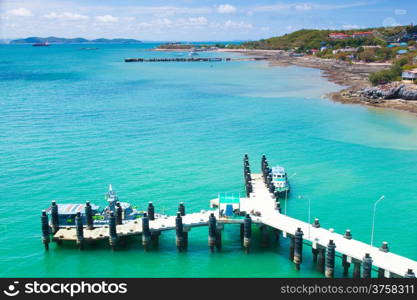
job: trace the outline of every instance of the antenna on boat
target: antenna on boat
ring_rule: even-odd
[[[109,184],[109,189],[106,195],[106,200],[108,201],[108,205],[110,209],[110,210],[114,211],[116,202],[118,201],[118,197],[116,193],[113,189],[111,184]]]

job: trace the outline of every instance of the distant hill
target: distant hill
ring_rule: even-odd
[[[40,37],[30,37],[22,39],[18,39],[10,41],[10,44],[27,44],[42,43],[46,42],[52,44],[68,44],[89,43],[93,43],[108,44],[112,43],[117,44],[132,44],[141,43],[141,41],[133,39],[122,39],[124,38],[108,39],[102,38],[90,40],[83,38],[77,37],[79,38],[71,38],[49,37],[44,38]]]

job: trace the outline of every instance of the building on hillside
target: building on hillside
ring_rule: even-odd
[[[379,45],[365,45],[367,46],[362,46],[362,48],[367,49],[381,48],[381,46]]]
[[[402,73],[402,80],[405,81],[417,82],[417,68],[415,69],[404,71]]]
[[[318,53],[320,51],[318,49],[314,48],[312,49],[311,49],[308,51],[309,53],[314,55]]]
[[[332,51],[333,54],[336,54],[340,52],[346,53],[347,52],[355,52],[359,49],[358,48],[348,47],[344,48],[338,49]]]
[[[347,34],[341,33],[330,33],[329,36],[329,38],[334,39],[347,39],[351,37],[352,36]]]
[[[369,32],[356,32],[352,34],[352,37],[355,38],[361,38],[373,36],[373,32],[371,31],[367,31]]]

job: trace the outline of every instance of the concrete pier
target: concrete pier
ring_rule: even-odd
[[[317,261],[317,271],[324,273],[328,277],[334,277],[335,259],[336,255],[342,257],[343,272],[347,276],[350,264],[353,264],[353,278],[361,278],[361,263],[363,267],[363,277],[370,277],[372,268],[378,269],[378,277],[410,277],[415,276],[417,268],[417,262],[389,251],[388,244],[384,242],[381,247],[374,247],[366,243],[353,239],[349,229],[343,235],[322,227],[318,219],[314,220],[313,224],[282,214],[280,210],[272,188],[269,164],[264,155],[261,160],[262,174],[255,174],[250,172],[249,159],[246,154],[243,162],[245,186],[247,190],[247,196],[239,198],[239,203],[233,203],[233,215],[226,216],[220,212],[220,206],[212,210],[185,214],[185,208],[181,202],[178,208],[179,214],[171,216],[156,214],[154,205],[150,202],[142,218],[133,220],[124,219],[120,222],[120,214],[117,210],[118,206],[108,214],[108,223],[93,223],[91,207],[88,203],[85,207],[85,230],[82,223],[83,217],[73,225],[62,226],[56,218],[57,204],[53,203],[50,209],[51,217],[50,224],[46,211],[42,211],[41,222],[42,240],[46,250],[49,250],[50,235],[52,230],[53,241],[59,242],[64,241],[84,242],[108,239],[110,246],[114,249],[119,238],[130,236],[141,236],[144,249],[148,249],[150,239],[157,240],[161,232],[172,230],[176,230],[177,244],[185,250],[188,239],[188,231],[195,227],[208,226],[208,243],[211,250],[220,249],[222,245],[222,235],[221,228],[226,225],[236,224],[240,226],[240,236],[244,250],[248,252],[251,245],[252,231],[252,224],[257,224],[262,230],[261,238],[266,236],[267,228],[271,228],[273,232],[289,240],[290,248],[290,260],[295,263],[298,268],[302,262],[302,250],[304,244],[312,245],[313,261]],[[210,201],[220,205],[220,198]],[[183,226],[176,224],[179,217]]]

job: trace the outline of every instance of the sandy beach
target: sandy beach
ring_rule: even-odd
[[[395,109],[412,113],[417,114],[417,101],[409,101],[401,99],[394,99],[386,100],[382,99],[372,100],[363,98],[358,92],[363,89],[372,86],[368,79],[368,75],[373,72],[379,71],[390,67],[390,63],[349,63],[338,60],[328,59],[323,59],[311,56],[297,57],[290,56],[288,52],[277,50],[238,50],[220,49],[221,52],[235,52],[255,57],[267,58],[271,66],[277,66],[284,67],[293,65],[319,69],[323,71],[323,76],[330,81],[346,87],[337,92],[327,94],[326,96],[330,99],[337,102],[344,103],[358,104],[375,107]]]

